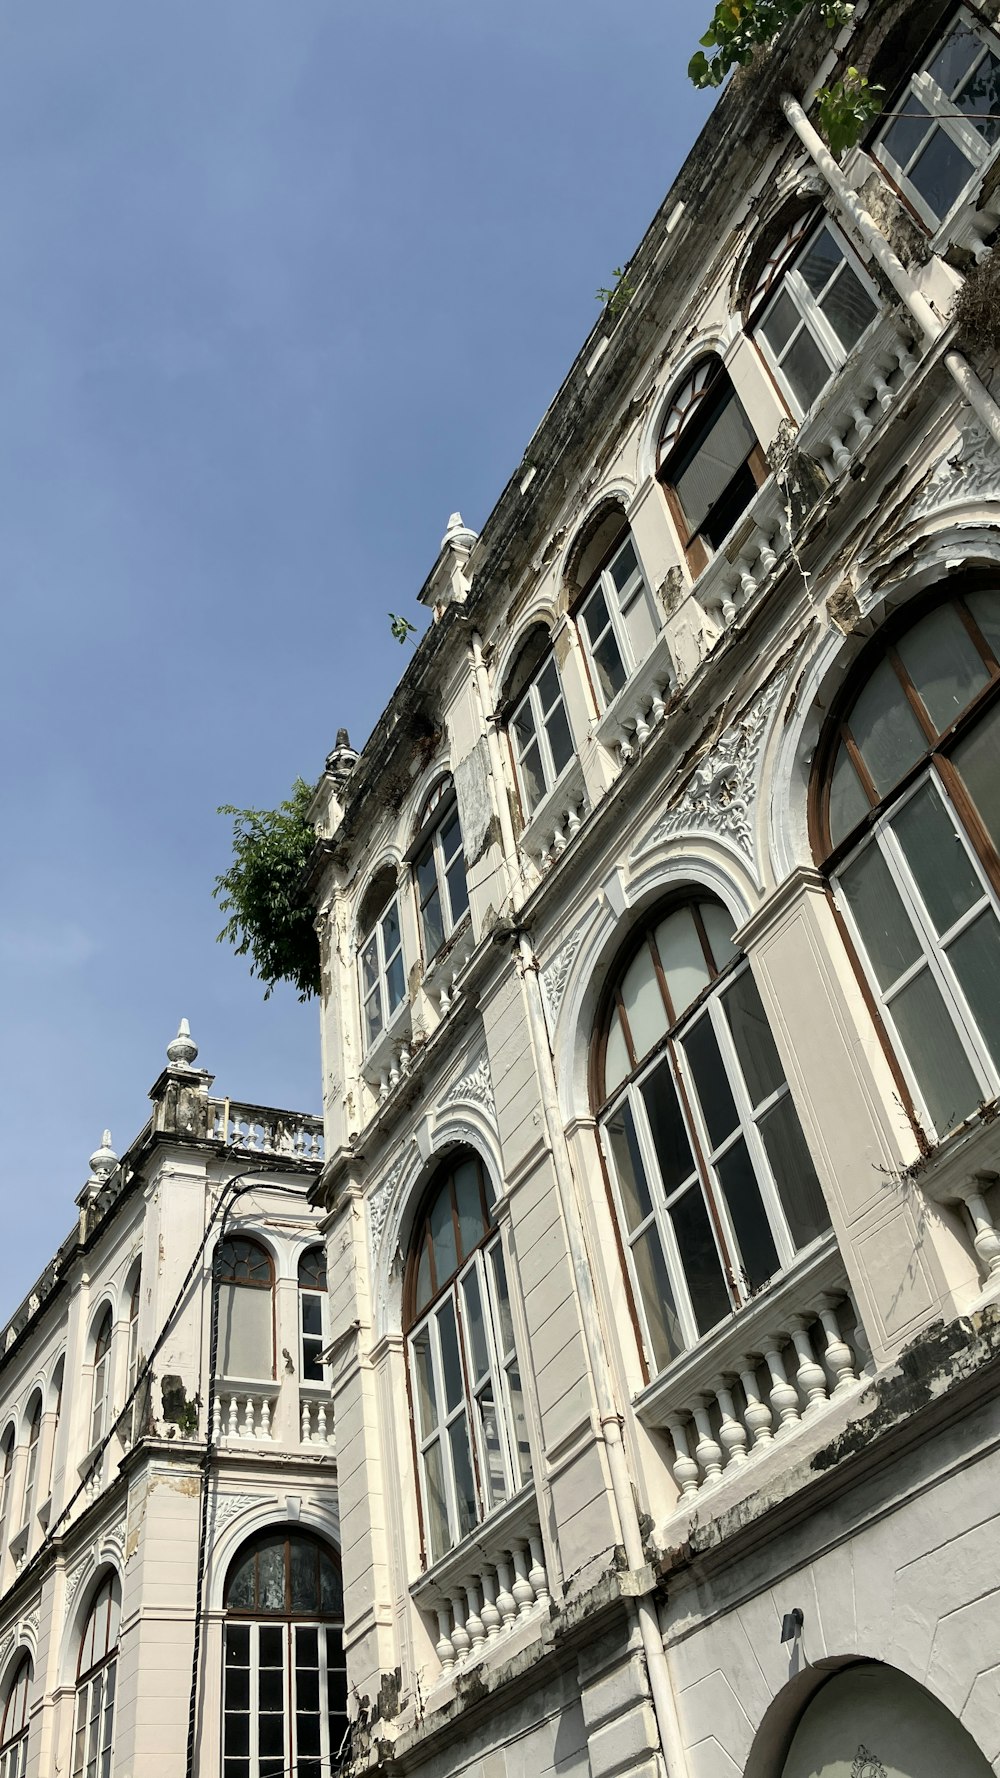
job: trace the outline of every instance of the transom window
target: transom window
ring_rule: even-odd
[[[819,851],[830,869],[834,892],[928,1133],[942,1136],[1000,1090],[1000,927],[997,916],[1000,862],[1000,592],[987,585],[971,588],[884,633],[875,662],[868,656],[863,681],[832,728],[820,758]]]
[[[643,574],[631,534],[627,531],[619,538],[605,564],[599,570],[577,608],[577,619],[595,681],[595,690],[602,709],[618,694],[632,673],[650,651],[656,638],[657,627],[652,599]]]
[[[700,572],[732,528],[768,475],[766,460],[722,361],[713,354],[701,360],[673,398],[660,431],[658,472],[693,572]]]
[[[326,1778],[336,1772],[347,1723],[345,1666],[343,1650],[343,1592],[339,1567],[331,1552],[316,1539],[301,1533],[267,1532],[242,1548],[232,1564],[225,1589],[223,1740],[223,1778]]]
[[[219,1354],[220,1374],[227,1377],[262,1380],[274,1377],[273,1264],[270,1256],[260,1243],[249,1237],[235,1236],[222,1241],[216,1251],[215,1274],[219,1296]]]
[[[698,897],[658,912],[632,943],[614,977],[595,1053],[595,1088],[600,1128],[650,1372],[658,1372],[763,1288],[829,1225],[828,1214],[752,974],[732,945],[733,919],[715,899]]]
[[[950,213],[974,177],[992,156],[1000,136],[1000,44],[964,14],[960,16],[925,66],[914,74],[895,108],[901,113],[878,135],[873,152],[911,201],[920,215],[933,228]]]
[[[112,1313],[109,1306],[105,1311],[98,1325],[94,1340],[90,1442],[91,1449],[102,1439],[109,1426],[111,1380],[111,1349],[113,1333]]]
[[[798,251],[791,240],[780,287],[770,296],[754,330],[799,414],[806,413],[878,313],[874,290],[834,228],[826,221]],[[774,268],[768,267],[767,282],[774,289]]]
[[[91,1605],[80,1644],[71,1778],[110,1778],[112,1767],[118,1645],[121,1605],[121,1593],[117,1576],[110,1574],[100,1584]]]
[[[543,797],[553,786],[573,756],[573,744],[557,665],[553,653],[543,644],[544,652],[532,669],[512,708],[508,726],[525,817],[529,817]]]
[[[25,1778],[28,1746],[28,1695],[33,1673],[31,1658],[26,1653],[16,1667],[7,1695],[0,1732],[0,1778]]]
[[[406,1290],[409,1367],[427,1554],[432,1565],[531,1478],[531,1463],[512,1314],[500,1237],[494,1227],[482,1165],[474,1154],[464,1151],[439,1176],[415,1228],[408,1259]]]
[[[359,963],[365,1048],[370,1048],[395,1015],[405,998],[405,976],[398,896],[393,892],[366,933],[359,947]]]
[[[301,1256],[298,1266],[301,1347],[300,1360],[300,1374],[304,1382],[324,1382],[324,1369],[322,1355],[327,1343],[326,1328],[327,1278],[325,1249],[317,1245]]]
[[[462,835],[453,783],[449,776],[436,787],[421,819],[422,828],[434,817],[434,824],[416,854],[413,865],[425,962],[433,958],[462,918],[469,906]]]

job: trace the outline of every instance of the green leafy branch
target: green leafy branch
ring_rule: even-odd
[[[614,285],[609,287],[599,286],[595,293],[596,300],[606,305],[611,315],[616,316],[624,310],[635,294],[635,290],[628,281],[625,268],[619,266],[613,269]]]
[[[273,810],[241,809],[225,804],[217,812],[233,818],[233,856],[230,868],[216,879],[213,892],[221,911],[229,916],[218,936],[219,942],[228,941],[239,956],[250,956],[250,972],[264,981],[267,1000],[280,980],[290,982],[302,1002],[319,993],[320,983],[319,945],[313,924],[313,912],[303,889],[303,874],[315,842],[315,831],[307,816],[314,789],[300,778],[294,784],[290,798]]]

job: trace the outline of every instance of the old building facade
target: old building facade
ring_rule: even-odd
[[[325,1209],[354,1764],[422,1774],[806,1778],[976,1778],[1000,1767],[997,1624],[1000,983],[1000,411],[989,391],[997,343],[960,320],[995,284],[989,245],[1000,216],[1000,45],[996,8],[887,0],[831,34],[808,6],[767,56],[729,86],[479,536],[453,517],[421,599],[435,617],[360,757],[341,735],[317,792],[313,890],[322,949],[326,1162],[315,1196]],[[811,124],[817,88],[854,65],[887,87],[887,113],[840,163]]]
[[[217,1097],[185,1024],[151,1093],[153,1115],[120,1159],[105,1134],[79,1198],[79,1220],[0,1337],[0,1774],[8,1778],[173,1778],[223,1772],[230,1778],[329,1773],[345,1732],[341,1581],[332,1420],[323,1358],[327,1337],[324,1249],[308,1194],[321,1165],[319,1120]]]

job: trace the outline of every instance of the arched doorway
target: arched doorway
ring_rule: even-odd
[[[796,1728],[779,1778],[993,1778],[992,1769],[974,1741],[950,1711],[919,1684],[891,1667],[865,1661],[836,1672],[810,1700]]]

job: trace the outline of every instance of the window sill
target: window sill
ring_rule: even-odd
[[[544,1564],[539,1515],[534,1483],[527,1483],[513,1498],[480,1522],[466,1538],[409,1587],[412,1600],[437,1626],[436,1648],[441,1664],[441,1681],[489,1657],[494,1649],[508,1659],[514,1635],[519,1640],[533,1638],[548,1615],[550,1596]]]
[[[875,319],[801,421],[795,447],[817,464],[831,483],[839,480],[855,461],[857,451],[880,424],[916,367],[918,347],[912,345],[914,334],[904,317],[886,309]]]
[[[522,850],[541,873],[565,850],[579,829],[587,812],[587,799],[582,763],[575,752],[556,782],[539,803],[522,830],[519,841]]]
[[[362,1065],[363,1078],[375,1094],[382,1098],[408,1066],[410,1042],[412,1034],[412,1010],[409,1000],[404,1000],[390,1021],[366,1052]]]
[[[598,743],[617,756],[622,767],[642,748],[652,731],[663,719],[676,682],[672,659],[665,631],[661,629],[650,653],[630,677],[594,725],[593,734]]]
[[[454,929],[426,966],[421,987],[443,1017],[455,999],[457,979],[475,948],[470,911],[467,909]]]

